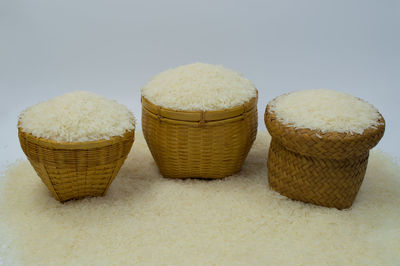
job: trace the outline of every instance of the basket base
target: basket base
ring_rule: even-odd
[[[248,132],[247,128],[242,126],[243,122],[239,122],[230,135],[226,136],[223,134],[225,126],[209,128],[194,128],[182,126],[176,126],[178,129],[172,132],[167,132],[172,125],[167,125],[161,124],[157,131],[144,130],[144,135],[150,150],[162,176],[166,178],[173,178],[186,179],[191,178],[214,179],[221,179],[232,175],[240,171],[255,138],[256,131]],[[176,137],[182,132],[188,132],[188,136],[182,137]],[[213,134],[217,132],[222,134]]]
[[[142,127],[144,136],[153,157],[162,175],[167,178],[178,178],[183,179],[192,178],[215,179],[223,178],[232,175],[241,170],[244,161],[256,137],[257,131],[257,109],[255,107],[240,116],[220,121],[203,122],[205,124],[199,124],[199,122],[188,122],[161,118],[155,115],[143,107],[142,110]]]
[[[52,194],[58,201],[63,202],[73,199],[78,199],[90,196],[104,196],[108,189],[128,155],[134,141],[134,130],[128,131],[122,136],[116,136],[106,140],[72,143],[60,143],[49,140],[36,137],[29,133],[25,133],[19,128],[18,136],[20,141],[21,147],[38,175]]]
[[[118,161],[110,164],[91,167],[87,167],[80,169],[65,168],[61,169],[55,166],[46,165],[40,162],[36,162],[32,160],[29,160],[38,175],[49,190],[56,199],[61,202],[88,197],[93,197],[104,196],[119,170],[122,165],[125,158],[122,158]]]
[[[341,160],[321,159],[302,155],[289,150],[273,138],[270,146],[267,164],[268,168],[268,179],[270,187],[281,194],[295,200],[327,207],[334,207],[338,209],[350,208],[353,203],[364,178],[368,161],[369,152],[359,157],[349,159]]]

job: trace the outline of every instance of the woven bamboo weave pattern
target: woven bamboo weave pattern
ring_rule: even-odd
[[[242,106],[226,110],[201,112],[190,112],[169,110],[154,105],[142,96],[142,126],[145,139],[162,175],[169,178],[222,178],[233,174],[239,171],[255,139],[257,131],[257,97]]]
[[[350,207],[356,196],[364,177],[367,165],[368,153],[357,160],[337,160],[321,159],[305,156],[289,151],[277,141],[273,140],[270,145],[269,156],[267,164],[268,168],[269,184],[274,190],[288,197],[293,199],[325,206],[341,209]]]
[[[19,127],[19,138],[22,149],[39,176],[56,199],[62,202],[72,199],[77,199],[89,196],[103,196],[112,182],[126,158],[132,146],[134,139],[134,130],[127,132],[121,137],[113,137],[108,140],[92,141],[88,142],[60,143],[53,141],[35,137],[33,135],[23,132]]]
[[[307,129],[299,129],[283,124],[277,120],[275,114],[267,106],[265,114],[265,123],[272,137],[268,158],[268,178],[270,187],[281,194],[293,199],[329,207],[334,207],[340,209],[348,208],[353,204],[364,177],[368,161],[369,150],[377,144],[384,134],[385,122],[381,115],[378,128],[369,128],[362,134],[350,134],[334,132],[323,133],[318,131]]]

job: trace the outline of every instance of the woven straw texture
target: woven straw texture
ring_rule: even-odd
[[[234,108],[217,111],[179,111],[163,108],[153,104],[142,96],[142,126],[145,139],[162,175],[168,178],[222,178],[233,174],[239,171],[255,139],[257,132],[257,97],[242,105]]]
[[[375,146],[383,136],[385,128],[385,121],[380,114],[380,125],[376,128],[369,128],[361,134],[350,134],[334,132],[323,133],[319,131],[307,129],[297,129],[292,126],[283,124],[277,120],[275,115],[268,105],[265,112],[265,120],[266,126],[272,137],[267,164],[268,168],[268,177],[270,187],[281,194],[293,199],[328,207],[334,207],[338,209],[349,208],[354,201],[363,180],[368,162],[369,150]]]
[[[38,175],[56,199],[62,202],[72,199],[77,199],[89,196],[104,196],[126,158],[132,146],[134,139],[134,130],[127,132],[122,136],[113,137],[108,140],[104,140],[85,142],[58,142],[36,137],[29,133],[25,133],[19,127],[19,139],[22,148]]]

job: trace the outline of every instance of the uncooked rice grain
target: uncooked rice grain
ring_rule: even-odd
[[[376,127],[378,124],[379,114],[377,109],[369,103],[353,96],[339,91],[323,89],[316,89],[314,90],[303,90],[294,92],[280,96],[271,101],[270,106],[271,110],[275,112],[277,119],[284,124],[298,128],[306,128],[323,132],[321,133],[330,132],[355,133],[362,134],[365,129],[372,127]]]
[[[28,108],[20,114],[19,121],[19,127],[25,132],[30,133],[37,137],[53,140],[60,142],[81,142],[108,139],[115,136],[121,136],[127,131],[134,130],[135,117],[126,106],[93,93],[84,91],[74,91],[54,98],[46,102],[42,102]]]
[[[157,75],[143,87],[141,91],[143,96],[154,104],[167,108],[178,110],[218,110],[230,108],[243,104],[247,101],[256,96],[256,89],[253,83],[252,83],[241,74],[233,70],[224,67],[220,65],[214,65],[202,63],[196,63],[194,64],[184,65],[176,68],[167,70]]]

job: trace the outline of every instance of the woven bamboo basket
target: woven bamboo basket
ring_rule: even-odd
[[[230,109],[211,111],[180,111],[163,108],[154,104],[142,96],[142,126],[145,139],[160,171],[163,176],[169,178],[222,178],[233,174],[239,171],[256,137],[257,129],[257,96],[244,104]]]
[[[105,140],[82,142],[58,142],[42,138],[38,138],[29,133],[25,133],[19,128],[19,139],[22,148],[38,175],[56,199],[62,202],[73,199],[79,199],[88,196],[104,196],[126,158],[132,146],[134,139],[134,130],[128,131],[122,136],[118,136]]]
[[[371,128],[364,130],[363,134],[350,134],[334,132],[323,133],[315,130],[305,129],[297,129],[289,125],[285,125],[278,121],[275,114],[268,104],[265,114],[265,124],[272,137],[269,152],[267,164],[268,168],[268,178],[270,187],[281,194],[292,199],[323,206],[341,209],[349,208],[353,203],[361,185],[367,168],[369,150],[375,146],[383,136],[385,128],[385,122],[381,114],[379,120],[381,124],[376,128]]]

